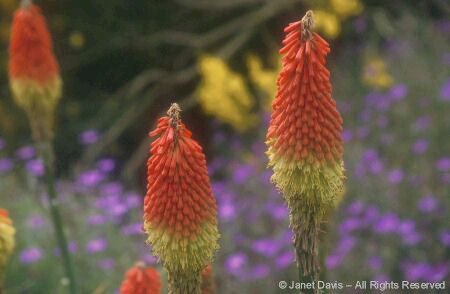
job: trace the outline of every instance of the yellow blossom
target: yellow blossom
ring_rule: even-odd
[[[200,57],[199,64],[199,68],[202,78],[202,80],[196,92],[199,102],[206,113],[216,116],[221,120],[229,124],[239,131],[244,131],[256,124],[257,118],[255,114],[251,112],[255,102],[246,85],[242,76],[232,71],[223,59],[214,56],[206,55]]]
[[[379,57],[373,57],[369,59],[364,68],[364,72],[363,77],[365,83],[373,87],[380,89],[386,89],[391,87],[394,81],[387,69],[386,63]]]
[[[75,31],[71,33],[69,37],[69,42],[70,46],[76,49],[79,49],[83,47],[85,43],[85,39],[84,35],[80,32],[79,31]]]
[[[345,18],[349,16],[357,15],[361,13],[363,9],[363,7],[362,3],[358,0],[330,0],[332,6],[334,10],[337,14],[343,18]]]
[[[266,109],[270,109],[272,100],[273,100],[276,94],[277,88],[276,82],[278,73],[281,69],[282,64],[280,58],[277,59],[277,63],[276,68],[272,69],[264,69],[262,62],[260,58],[254,55],[249,55],[247,58],[247,64],[249,71],[250,78],[253,84],[254,84],[265,93],[265,98],[262,103]]]
[[[339,18],[334,14],[327,11],[321,10],[316,10],[318,11],[314,11],[315,19],[315,24],[317,29],[323,31],[328,37],[332,38],[336,38],[339,34],[341,30],[341,26]]]

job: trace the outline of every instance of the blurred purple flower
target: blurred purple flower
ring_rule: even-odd
[[[380,218],[379,221],[374,224],[374,230],[379,233],[387,233],[392,232],[396,230],[398,225],[399,225],[399,218],[393,213],[388,213]]]
[[[365,205],[363,201],[359,200],[354,200],[347,208],[347,212],[349,212],[351,214],[357,215],[362,213],[364,211]]]
[[[133,192],[130,192],[125,195],[125,201],[128,206],[130,209],[133,208],[140,207],[138,206],[143,205],[143,200],[141,200],[141,198],[137,193]]]
[[[404,174],[402,170],[398,169],[394,169],[389,173],[388,178],[389,182],[395,184],[393,183],[398,183],[402,181],[404,177]]]
[[[378,159],[369,163],[369,168],[372,173],[376,175],[380,174],[384,169],[384,167],[383,163],[379,160]]]
[[[102,185],[100,193],[101,195],[106,196],[116,195],[120,196],[123,192],[124,189],[122,184],[119,182],[109,182],[111,183],[106,183]]]
[[[229,273],[234,275],[236,276],[240,276],[243,272],[244,267],[246,266],[248,261],[248,256],[243,253],[239,252],[229,256],[225,262],[225,268]]]
[[[396,101],[404,99],[407,96],[408,92],[408,87],[404,84],[398,84],[394,86],[393,86],[389,92],[389,95]]]
[[[432,195],[422,197],[419,203],[419,207],[420,211],[430,213],[436,211],[438,207],[439,203],[437,198]]]
[[[267,277],[270,273],[270,268],[269,266],[264,264],[260,264],[252,268],[251,273],[252,278],[257,279],[262,279]]]
[[[101,252],[107,249],[108,245],[108,243],[106,239],[102,238],[97,238],[99,239],[94,239],[89,241],[86,247],[88,253],[96,253]]]
[[[26,167],[29,172],[33,175],[37,177],[43,176],[45,173],[45,167],[43,161],[40,159],[31,159],[26,163]]]
[[[413,145],[412,149],[414,153],[418,154],[422,154],[426,152],[428,148],[429,144],[428,140],[422,139],[418,139]]]
[[[449,272],[449,265],[444,263],[442,263],[435,266],[431,267],[426,276],[425,280],[429,282],[441,282],[445,280],[448,276]]]
[[[221,201],[221,203],[219,203],[219,215],[220,219],[224,221],[228,221],[232,220],[236,217],[237,213],[235,205],[229,200],[224,200],[226,201]]]
[[[45,220],[41,215],[35,214],[33,215],[32,215],[26,220],[27,226],[28,226],[32,229],[35,230],[43,228],[45,224]]]
[[[11,160],[7,158],[0,158],[0,173],[2,172],[6,172],[12,169],[14,165],[12,161],[13,160]]]
[[[145,254],[142,258],[147,264],[152,265],[156,264],[158,259],[154,256],[150,254]]]
[[[380,213],[378,207],[374,205],[372,205],[367,208],[365,213],[364,216],[364,222],[369,223],[373,223],[379,219],[380,215]]]
[[[106,259],[102,259],[97,262],[98,267],[105,271],[113,269],[115,266],[115,260],[111,258],[104,258]]]
[[[341,254],[328,255],[325,261],[326,268],[331,270],[336,268],[342,264],[343,260],[343,258]]]
[[[279,269],[283,269],[289,266],[294,263],[295,259],[295,258],[294,254],[292,250],[289,250],[285,252],[280,254],[277,258],[276,261],[276,267]]]
[[[441,99],[444,101],[450,101],[450,79],[448,79],[444,84],[441,89],[440,94]]]
[[[43,253],[41,249],[37,247],[31,247],[33,248],[29,248],[22,251],[20,255],[20,261],[24,264],[29,264],[34,263],[38,261],[43,257]]]
[[[132,235],[139,235],[144,234],[143,225],[141,222],[140,223],[136,223],[125,225],[127,226],[122,227],[122,233],[127,236]]]
[[[267,257],[274,257],[280,250],[282,246],[281,242],[278,240],[267,239],[269,238],[265,239],[257,240],[252,244],[252,249],[256,252],[263,255]]]
[[[416,225],[414,221],[412,220],[403,220],[405,221],[401,221],[399,225],[398,224],[397,232],[402,235],[408,235],[414,233],[416,230]]]
[[[78,245],[76,241],[70,241],[68,245],[69,252],[72,253],[76,253],[78,250]]]
[[[342,238],[341,239],[336,249],[336,252],[340,254],[345,255],[353,249],[357,242],[357,239],[354,237],[350,236],[346,236]]]
[[[108,173],[114,171],[114,170],[116,166],[116,162],[114,159],[108,158],[103,158],[105,159],[101,159],[97,164],[98,169],[103,172]]]
[[[355,217],[350,217],[352,218],[348,218],[342,221],[339,227],[339,230],[341,234],[345,234],[350,233],[355,230],[360,229],[363,224],[360,219]]]
[[[377,281],[380,283],[382,283],[390,281],[389,277],[385,274],[380,274],[376,276],[375,279]]]
[[[448,247],[450,246],[450,230],[446,229],[442,231],[440,235],[440,239],[442,243],[443,244]]]
[[[32,159],[36,154],[36,151],[34,147],[32,146],[23,146],[17,150],[16,154],[19,159],[26,160]]]
[[[352,131],[348,129],[344,129],[342,133],[342,137],[344,141],[345,142],[349,142],[351,139],[352,141],[353,135]]]
[[[441,171],[445,172],[450,170],[450,157],[444,157],[440,159],[436,162],[436,168],[440,171]]]
[[[288,218],[288,214],[289,214],[287,206],[282,204],[278,204],[271,202],[269,202],[265,207],[267,212],[276,220],[284,220]]]
[[[87,223],[90,225],[99,225],[104,224],[108,222],[108,217],[102,215],[96,214],[88,217]]]
[[[115,205],[111,206],[109,211],[112,216],[119,217],[123,215],[128,212],[129,208],[125,203],[116,203]]]
[[[243,165],[239,165],[235,170],[233,174],[233,181],[237,183],[238,184],[244,184],[254,171],[254,167],[252,165],[246,164],[241,164]]]
[[[86,187],[92,187],[96,186],[101,182],[104,180],[105,176],[104,174],[97,170],[91,170],[83,173],[78,176],[78,182],[82,185]]]
[[[430,269],[431,269],[429,265],[423,262],[414,263],[410,262],[409,262],[404,265],[404,272],[406,279],[406,280],[413,281],[417,281],[425,278],[430,271]]]
[[[422,238],[420,234],[416,232],[412,232],[411,234],[405,235],[403,237],[403,242],[407,245],[413,246],[418,244],[421,240]]]
[[[380,256],[374,255],[375,256],[371,256],[368,261],[368,266],[373,270],[380,270],[383,264],[383,262]]]
[[[88,130],[83,132],[82,132],[79,139],[82,144],[86,145],[96,143],[99,139],[99,133],[95,130]]]

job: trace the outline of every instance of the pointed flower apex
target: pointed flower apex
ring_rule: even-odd
[[[152,137],[159,136],[151,145],[150,156],[147,164],[148,172],[148,180],[147,191],[144,203],[144,226],[148,236],[148,241],[152,246],[154,255],[158,255],[171,276],[175,279],[182,277],[187,280],[195,280],[200,279],[201,270],[212,261],[214,254],[218,247],[217,206],[211,187],[207,169],[205,156],[200,145],[192,138],[192,134],[181,121],[180,114],[181,108],[176,104],[172,104],[167,115],[159,119],[156,129],[149,134]]]
[[[12,221],[9,217],[8,211],[4,209],[0,208],[0,280],[2,273],[4,266],[5,268],[6,263],[13,251],[15,246],[15,229]],[[0,283],[1,285],[1,280]]]
[[[59,65],[53,51],[53,45],[46,21],[39,7],[31,3],[31,1],[23,1],[21,7],[15,11],[12,27],[9,54],[10,54],[9,67],[10,86],[16,103],[27,112],[29,118],[32,125],[34,135],[38,137],[50,137],[53,119],[53,113],[62,92],[62,83],[59,71]]]
[[[137,293],[142,294],[157,294],[161,293],[162,284],[159,272],[154,269],[150,267],[146,267],[144,262],[138,262],[131,268],[126,272],[125,277],[120,289],[120,294],[133,294]]]
[[[286,36],[281,50],[283,66],[277,82],[278,87],[276,97],[272,105],[273,111],[267,137],[269,164],[275,171],[272,179],[288,199],[305,197],[302,200],[312,200],[332,204],[338,192],[342,189],[344,174],[342,158],[343,150],[343,144],[341,136],[343,120],[337,109],[335,101],[332,97],[332,88],[330,80],[330,72],[326,67],[326,57],[330,50],[329,44],[313,30],[314,26],[314,19],[312,11],[308,11],[301,21],[292,23],[285,28]]]

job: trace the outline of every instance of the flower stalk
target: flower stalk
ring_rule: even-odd
[[[281,191],[288,205],[290,214],[290,225],[294,233],[293,243],[295,250],[300,282],[316,282],[320,271],[319,250],[319,237],[320,227],[336,204],[343,190],[344,170],[342,157],[343,145],[341,136],[343,120],[336,107],[336,103],[332,96],[332,89],[329,70],[325,67],[326,57],[330,50],[328,43],[314,31],[314,19],[312,11],[308,11],[300,21],[292,23],[285,28],[286,36],[281,50],[283,66],[277,82],[277,94],[272,106],[273,111],[267,137],[269,165],[274,171],[272,180]],[[313,289],[308,292],[318,293],[318,289]]]
[[[59,71],[59,65],[54,54],[51,36],[45,19],[39,7],[35,5],[29,0],[24,0],[14,14],[11,37],[9,71],[10,85],[15,103],[26,112],[31,128],[33,137],[39,154],[43,159],[45,168],[45,179],[47,186],[50,213],[64,268],[69,284],[70,293],[75,294],[77,290],[72,263],[70,258],[67,241],[64,231],[62,218],[59,209],[59,202],[55,188],[54,163],[54,153],[52,144],[54,124],[55,109],[62,95],[62,82]]]

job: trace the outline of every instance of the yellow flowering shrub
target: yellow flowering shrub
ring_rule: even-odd
[[[374,56],[367,58],[363,71],[363,79],[366,84],[375,88],[380,89],[386,89],[391,87],[394,81],[392,77],[388,72],[386,63],[378,56]]]
[[[341,23],[351,16],[359,15],[363,11],[364,7],[360,0],[328,0],[324,1],[311,1],[315,16],[315,24],[317,29],[325,34],[331,38],[336,38],[340,34],[341,30]]]
[[[254,55],[249,55],[247,58],[247,66],[249,71],[249,75],[252,83],[265,93],[265,96],[263,100],[262,104],[266,109],[270,109],[271,103],[274,98],[276,94],[277,88],[276,82],[278,74],[281,70],[281,59],[277,58],[277,64],[276,68],[272,69],[265,69],[260,58]]]
[[[254,100],[246,85],[243,77],[239,74],[232,71],[222,58],[213,56],[205,55],[200,57],[199,64],[199,70],[201,74],[202,80],[196,92],[198,100],[205,112],[214,116],[224,122],[229,124],[239,131],[244,131],[253,126],[257,123],[257,116],[251,111],[255,104]]]

